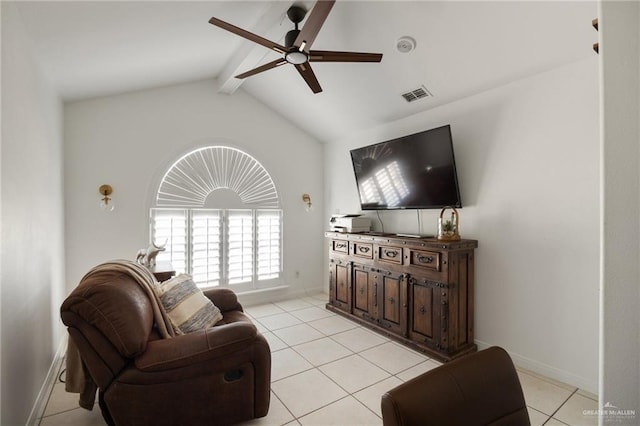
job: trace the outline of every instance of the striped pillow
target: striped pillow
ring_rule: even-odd
[[[191,276],[187,274],[181,274],[166,281],[157,284],[156,289],[169,318],[177,334],[184,334],[210,327],[214,325],[223,318],[219,308],[212,303],[194,283]]]

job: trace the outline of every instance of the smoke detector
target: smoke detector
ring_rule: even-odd
[[[416,43],[415,39],[409,36],[402,36],[397,40],[396,44],[396,48],[399,52],[404,53],[408,53],[415,49],[416,45]]]

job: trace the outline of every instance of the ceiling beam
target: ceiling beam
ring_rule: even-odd
[[[220,84],[219,93],[232,94],[240,87],[244,80],[233,77],[260,65],[265,61],[267,56],[272,59],[276,58],[269,49],[247,40],[242,43],[240,47],[228,62],[219,75],[218,78]],[[270,2],[254,27],[248,30],[263,37],[276,42],[284,38],[284,34],[289,30],[294,28],[286,16],[286,11],[290,6],[290,2],[277,1]]]

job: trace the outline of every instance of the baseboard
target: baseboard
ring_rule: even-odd
[[[328,293],[323,287],[298,289],[288,286],[282,286],[274,288],[259,290],[241,293],[238,293],[238,299],[242,305],[246,307],[261,304],[281,301],[294,298],[307,296],[320,293],[327,293],[327,301],[328,299]]]
[[[510,355],[516,367],[532,372],[581,389],[596,395],[598,394],[598,384],[597,380],[590,380],[586,378],[546,364],[521,355],[504,348]],[[476,340],[475,342],[478,346],[478,350],[482,350],[494,345],[484,342]]]
[[[44,382],[39,392],[26,424],[28,426],[37,426],[45,412],[49,397],[58,378],[58,372],[59,372],[65,357],[67,342],[67,337],[65,333],[59,345]]]

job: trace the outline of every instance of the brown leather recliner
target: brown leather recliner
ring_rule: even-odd
[[[103,416],[110,425],[225,425],[265,416],[269,410],[271,358],[269,345],[243,311],[234,293],[227,289],[213,289],[203,292],[222,312],[223,318],[215,327],[162,340],[155,328],[151,302],[140,286],[129,276],[120,272],[102,272],[82,281],[61,306],[61,317],[91,377],[99,389],[99,400]]]
[[[491,348],[457,359],[425,373],[392,389],[382,396],[381,406],[384,426],[467,426],[496,425],[529,426],[530,422],[520,382],[510,357],[504,349],[497,347]]]

